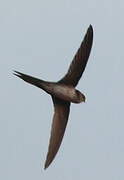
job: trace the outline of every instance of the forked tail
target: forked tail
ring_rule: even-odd
[[[14,73],[12,73],[26,82],[36,86],[40,88],[44,89],[43,87],[43,83],[44,85],[45,81],[39,79],[28,75],[22,73],[17,71],[14,71]]]

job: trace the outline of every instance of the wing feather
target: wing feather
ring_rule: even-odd
[[[93,38],[93,29],[91,25],[90,25],[87,31],[83,41],[80,46],[80,47],[77,52],[73,59],[71,64],[66,75],[59,81],[59,83],[63,83],[69,85],[71,85],[75,87],[78,83],[78,82],[82,75],[84,71],[90,54],[92,46]]]
[[[54,113],[52,125],[51,134],[49,145],[47,156],[45,164],[45,169],[49,166],[55,157],[58,151],[62,141],[66,127],[68,119],[70,108],[70,103],[59,99],[54,97],[53,96],[54,109]]]

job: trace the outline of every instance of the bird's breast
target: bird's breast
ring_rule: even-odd
[[[49,89],[49,94],[54,95],[54,96],[59,98],[63,100],[75,103],[79,103],[77,97],[77,95],[74,88],[70,86],[63,85],[59,84],[61,85],[57,84],[51,84],[50,88]]]

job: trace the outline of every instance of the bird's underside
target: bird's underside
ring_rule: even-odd
[[[15,71],[14,75],[15,75],[27,82],[40,88],[44,90],[49,94],[53,97],[52,98],[54,106],[54,112],[50,139],[48,151],[46,160],[45,165],[45,169],[49,166],[55,157],[58,151],[62,141],[65,131],[69,115],[70,108],[70,104],[71,102],[78,103],[85,101],[85,96],[79,91],[75,89],[75,88],[83,73],[85,69],[90,53],[92,45],[93,39],[93,29],[91,25],[90,25],[85,36],[83,41],[81,45],[73,59],[68,71],[64,77],[56,83],[52,83],[24,74],[17,71]],[[58,87],[59,89],[56,88]]]

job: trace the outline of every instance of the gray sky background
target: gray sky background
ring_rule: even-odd
[[[15,0],[5,0],[0,2],[0,70],[1,74],[0,79],[0,107],[1,111],[0,126],[0,179],[5,180],[51,180],[76,180],[74,179],[83,180],[124,180],[124,81],[124,19],[124,4],[123,0],[106,0],[102,1],[96,0],[64,0],[60,1],[56,0],[48,1],[50,0],[23,0],[19,1]],[[82,40],[87,29],[91,23],[94,29],[94,40],[91,55],[87,67],[78,87],[87,97],[87,102],[78,105],[72,104],[71,111],[68,124],[62,145],[52,165],[45,171],[43,168],[46,156],[48,145],[51,125],[53,112],[53,107],[51,99],[47,94],[39,89],[29,85],[18,79],[12,75],[12,70],[17,70],[47,80],[57,80],[61,78],[67,70],[70,63],[74,55]]]

